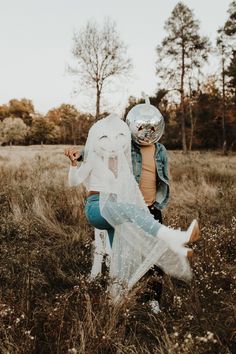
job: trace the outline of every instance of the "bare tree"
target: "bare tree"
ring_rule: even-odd
[[[99,28],[96,22],[88,21],[84,29],[74,33],[73,42],[73,48],[72,52],[73,56],[76,61],[76,67],[69,67],[69,71],[79,77],[81,84],[85,88],[90,88],[95,89],[96,95],[96,120],[99,119],[100,113],[101,95],[104,88],[104,83],[109,84],[112,78],[119,77],[128,74],[132,67],[131,60],[126,57],[126,47],[119,37],[116,28],[116,24],[109,19],[105,20],[102,28]]]

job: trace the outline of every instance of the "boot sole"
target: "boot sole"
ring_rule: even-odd
[[[188,251],[187,252],[187,258],[192,258],[193,256],[193,252],[194,251],[190,250]]]
[[[187,243],[191,243],[197,241],[199,239],[200,235],[200,231],[199,226],[197,220],[193,220],[188,230],[188,231],[190,234],[189,239]]]

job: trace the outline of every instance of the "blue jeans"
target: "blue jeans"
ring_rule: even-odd
[[[88,221],[91,225],[98,229],[105,230],[107,230],[111,247],[112,247],[113,240],[114,236],[114,229],[101,214],[100,212],[99,203],[99,194],[95,194],[88,197],[87,196],[85,207],[85,214]]]
[[[116,224],[120,224],[126,222],[133,222],[145,231],[155,237],[157,234],[161,226],[160,222],[156,221],[150,213],[134,205],[130,204],[107,202],[112,204],[111,207],[111,219],[116,220]],[[86,201],[85,208],[85,214],[89,223],[96,228],[108,231],[109,238],[111,246],[112,246],[114,235],[114,229],[100,213],[99,202],[99,194],[95,194],[88,197]]]

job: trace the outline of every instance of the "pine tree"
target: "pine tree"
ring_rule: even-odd
[[[234,0],[229,6],[229,11],[228,9],[229,16],[225,24],[224,28],[225,34],[231,37],[236,35],[236,0]]]
[[[218,34],[216,42],[218,53],[220,57],[221,63],[221,76],[222,98],[222,110],[221,114],[222,118],[222,148],[225,155],[227,151],[227,142],[226,135],[227,137],[226,127],[227,105],[226,103],[227,99],[227,86],[231,86],[231,84],[235,82],[229,79],[227,83],[227,77],[231,76],[233,72],[234,62],[234,54],[231,60],[231,67],[230,64],[230,60],[231,56],[234,52],[236,36],[236,1],[234,0],[230,5],[228,10],[229,16],[224,25],[224,26],[218,29]],[[230,73],[230,75],[227,74]]]
[[[210,49],[210,44],[208,38],[200,36],[199,31],[199,21],[194,18],[193,11],[180,1],[175,7],[166,23],[164,28],[167,32],[167,36],[163,40],[161,45],[157,46],[157,74],[163,81],[165,85],[165,89],[176,90],[180,93],[181,124],[182,142],[182,147],[185,152],[187,151],[185,121],[185,113],[184,106],[185,94],[188,78],[188,74],[201,67],[203,63],[207,60]]]

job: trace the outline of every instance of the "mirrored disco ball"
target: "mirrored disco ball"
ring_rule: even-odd
[[[127,116],[126,121],[130,129],[133,140],[140,145],[149,145],[155,143],[160,139],[163,134],[164,130],[164,119],[162,115],[158,109],[154,106],[150,104],[149,100],[146,96],[146,103],[137,105],[132,108],[129,112]]]

